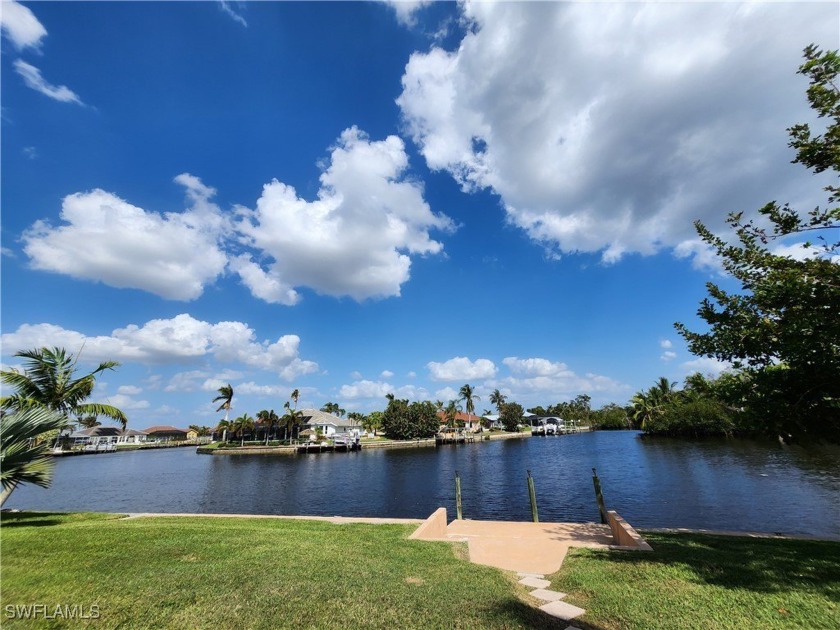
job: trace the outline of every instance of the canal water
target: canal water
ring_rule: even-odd
[[[183,512],[403,517],[424,518],[443,505],[454,518],[454,472],[461,474],[464,518],[511,520],[530,520],[526,473],[530,469],[535,481],[541,521],[596,521],[598,517],[590,469],[597,468],[607,505],[638,527],[683,527],[840,536],[840,449],[805,449],[744,440],[687,440],[642,438],[637,432],[620,431],[494,441],[467,445],[286,456],[227,456],[199,455],[190,447],[58,458],[51,489],[23,485],[14,492],[4,507],[40,510],[85,510],[119,512]]]

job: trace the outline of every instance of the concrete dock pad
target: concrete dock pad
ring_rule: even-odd
[[[476,563],[529,574],[547,575],[559,571],[569,547],[608,548],[613,542],[610,526],[591,523],[549,523],[455,520],[447,525],[446,538],[453,540],[467,540],[469,548],[470,560]]]

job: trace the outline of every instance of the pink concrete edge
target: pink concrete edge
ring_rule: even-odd
[[[447,513],[445,507],[440,507],[434,512],[424,521],[420,525],[409,537],[409,539],[432,540],[448,540],[447,535]]]

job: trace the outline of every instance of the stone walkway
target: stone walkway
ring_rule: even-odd
[[[548,523],[460,520],[448,522],[445,508],[438,508],[409,538],[467,543],[471,562],[516,572],[522,585],[531,588],[530,595],[543,603],[538,608],[547,614],[564,621],[571,621],[587,611],[562,600],[566,594],[548,589],[552,584],[544,577],[559,570],[570,547],[652,550],[645,540],[614,511],[607,512],[610,525],[591,523]],[[565,630],[580,630],[569,625]]]
[[[518,572],[519,584],[536,589],[531,591],[530,595],[546,603],[540,605],[539,609],[548,614],[564,621],[569,621],[585,613],[585,610],[561,600],[567,595],[565,593],[549,590],[550,582],[544,579],[544,575],[539,574]],[[580,630],[574,626],[568,626],[565,630]]]

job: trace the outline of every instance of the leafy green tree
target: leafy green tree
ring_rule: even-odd
[[[625,408],[613,403],[610,403],[597,410],[592,413],[591,418],[593,427],[600,430],[621,429],[626,429],[630,428],[630,422]]]
[[[5,502],[18,484],[29,483],[48,488],[52,480],[53,462],[49,452],[50,441],[42,438],[46,434],[59,431],[68,425],[67,416],[63,413],[45,406],[27,405],[0,416],[0,480],[2,480],[2,492],[0,496],[0,507]]]
[[[746,413],[763,423],[765,431],[789,439],[804,438],[840,442],[840,266],[837,262],[840,188],[833,184],[824,188],[828,204],[803,213],[772,201],[759,210],[763,222],[745,220],[742,213],[732,213],[727,221],[734,231],[735,243],[715,235],[699,221],[695,224],[701,239],[717,252],[725,270],[740,283],[740,290],[730,293],[711,281],[707,286],[709,296],[701,302],[698,314],[708,325],[708,332],[693,332],[681,323],[674,324],[692,353],[729,362],[743,374],[742,402]],[[825,125],[823,134],[815,133],[807,123],[789,127],[790,146],[797,151],[794,161],[817,173],[840,173],[840,58],[837,51],[822,51],[809,45],[799,72],[809,78],[808,101]],[[815,235],[818,244],[808,241],[802,246],[809,255],[795,258],[772,250],[771,244],[791,235]]]
[[[433,402],[428,401],[411,403],[407,400],[401,399],[389,399],[389,403],[383,415],[383,429],[389,438],[398,440],[424,438],[432,437],[438,431],[440,424]]]
[[[513,402],[506,402],[502,401],[499,406],[499,410],[500,420],[505,430],[513,432],[517,431],[519,426],[524,420],[524,412],[523,408],[520,404]]]
[[[73,417],[105,416],[119,422],[124,430],[128,420],[123,411],[112,405],[86,402],[93,392],[97,376],[107,370],[112,370],[120,364],[113,361],[103,362],[92,372],[75,378],[76,366],[79,357],[68,353],[62,348],[55,347],[16,352],[14,356],[26,359],[23,373],[15,369],[0,372],[2,383],[13,386],[14,394],[0,398],[0,407],[4,410],[18,410],[34,407],[43,407],[57,412],[69,421]]]
[[[234,391],[231,385],[227,384],[218,389],[218,394],[212,401],[213,403],[221,401],[221,405],[216,410],[217,413],[223,409],[225,410],[224,425],[220,422],[218,426],[222,427],[222,440],[227,442],[227,431],[229,428],[229,413],[231,408]]]

